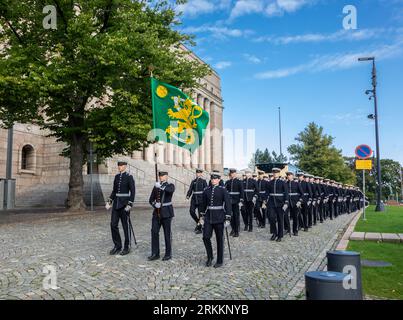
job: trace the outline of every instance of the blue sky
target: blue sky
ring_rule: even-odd
[[[256,129],[256,147],[279,151],[277,115],[277,106],[282,108],[283,150],[294,142],[294,138],[311,120],[324,127],[326,132],[335,137],[335,145],[347,156],[353,156],[355,147],[363,143],[375,147],[374,122],[367,119],[367,115],[373,112],[373,103],[365,96],[364,91],[371,88],[370,76],[371,64],[356,61],[359,56],[373,55],[377,58],[381,157],[403,162],[403,0],[367,0],[355,1],[325,0],[191,0],[177,10],[183,12],[181,29],[196,36],[197,46],[192,50],[217,70],[221,77],[224,102],[224,127],[235,129]],[[347,5],[354,5],[357,10],[357,30],[347,30],[343,29],[343,8]],[[231,167],[234,163],[224,150],[225,164]]]

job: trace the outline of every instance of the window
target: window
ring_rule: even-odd
[[[35,168],[35,161],[34,148],[30,145],[26,145],[22,148],[21,161],[21,169],[24,170],[34,170]]]

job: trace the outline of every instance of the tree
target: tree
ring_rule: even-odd
[[[295,139],[299,143],[289,146],[288,150],[291,155],[291,159],[296,162],[296,165],[301,169],[311,174],[335,180],[339,182],[354,184],[355,182],[355,176],[353,172],[344,161],[341,150],[336,149],[333,145],[334,138],[324,133],[323,128],[312,122],[301,132],[298,135]]]
[[[382,190],[382,201],[391,198],[395,198],[397,193],[400,197],[401,192],[401,188],[400,171],[402,168],[399,162],[389,159],[381,159],[381,168]],[[365,178],[366,188],[366,196],[371,200],[375,200],[376,196],[376,187],[377,183],[376,179],[377,175],[376,166],[373,166],[372,170],[366,172]],[[355,170],[355,158],[345,158],[348,163],[350,167],[355,173],[358,187],[359,186],[362,188],[363,183],[362,178],[362,170]],[[375,165],[376,162],[376,158],[372,160]]]
[[[269,152],[269,151],[267,147],[264,151],[259,150],[258,148],[254,154],[253,154],[248,167],[253,169],[255,166],[255,162],[256,164],[275,163],[286,163],[287,161],[287,157],[281,154],[279,156],[275,151]]]
[[[178,23],[176,13],[166,1],[98,0],[73,1],[61,0],[51,2],[57,13],[57,29],[44,29],[43,22],[46,15],[41,12],[50,1],[32,0],[0,1],[0,45],[0,75],[0,117],[3,127],[8,128],[15,122],[31,122],[50,132],[52,136],[68,145],[62,154],[70,159],[70,175],[67,207],[73,210],[84,210],[82,169],[86,159],[86,146],[89,141],[93,142],[99,156],[104,158],[117,154],[128,154],[143,147],[152,124],[149,71],[151,65],[154,70],[154,76],[177,87],[192,88],[199,86],[199,79],[209,73],[209,67],[189,58],[189,52],[181,49],[182,44],[194,44],[190,36],[173,29]]]

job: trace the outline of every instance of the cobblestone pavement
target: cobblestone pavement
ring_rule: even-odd
[[[293,288],[300,283],[304,273],[312,266],[319,256],[333,245],[337,236],[346,226],[354,215],[344,215],[332,221],[328,220],[324,223],[310,229],[308,233],[300,232],[300,236],[289,238],[280,243],[269,241],[268,229],[254,229],[253,233],[242,232],[239,238],[230,238],[233,255],[233,261],[229,259],[226,247],[224,267],[217,269],[204,267],[206,256],[201,236],[193,233],[194,226],[189,215],[187,208],[177,208],[173,228],[173,259],[166,262],[160,261],[148,262],[147,257],[150,253],[150,234],[151,210],[137,209],[131,214],[138,243],[127,256],[109,256],[108,252],[112,247],[109,225],[110,214],[102,213],[43,219],[32,221],[9,223],[0,225],[0,299],[287,299]],[[53,265],[57,271],[57,289],[43,289],[43,282],[45,275],[43,268],[48,265]],[[213,247],[215,250],[215,240],[213,236]]]

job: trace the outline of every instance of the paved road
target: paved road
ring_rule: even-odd
[[[0,225],[0,299],[287,299],[294,298],[298,295],[293,289],[313,263],[324,251],[332,246],[337,236],[351,219],[353,215],[344,215],[336,219],[316,226],[307,233],[301,232],[299,237],[285,238],[284,242],[278,243],[269,241],[268,229],[255,229],[253,233],[242,232],[239,238],[231,238],[233,261],[229,260],[227,248],[225,252],[225,264],[221,269],[206,268],[204,264],[206,256],[201,236],[194,233],[187,208],[177,208],[173,229],[173,260],[165,262],[161,261],[150,262],[146,259],[150,252],[150,210],[137,209],[132,219],[139,245],[127,256],[108,256],[108,252],[112,247],[109,226],[109,215],[102,213],[55,218],[53,214],[47,219],[10,223]],[[43,289],[43,282],[45,275],[42,268],[53,265],[57,272],[57,289]],[[289,295],[292,290],[294,296]]]

